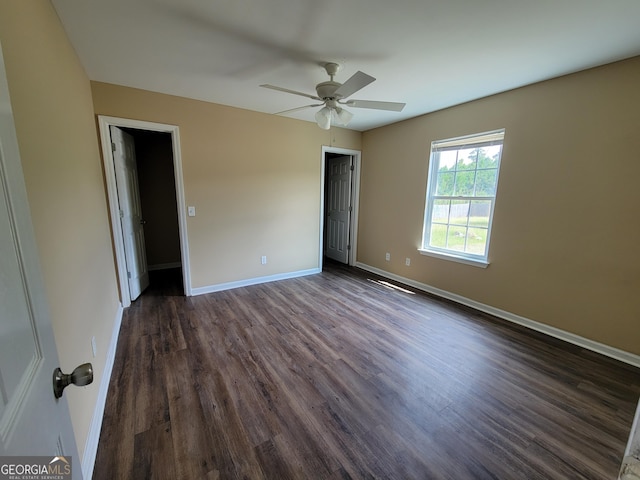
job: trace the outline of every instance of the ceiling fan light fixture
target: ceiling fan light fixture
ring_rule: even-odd
[[[342,108],[331,105],[327,105],[316,112],[315,117],[317,125],[321,128],[327,130],[329,129],[332,122],[335,124],[343,126],[347,126],[353,117],[352,113]]]
[[[323,129],[327,130],[330,128],[331,120],[331,109],[325,106],[315,113],[315,118],[318,126]]]
[[[353,114],[347,110],[344,109],[340,107],[336,107],[334,111],[337,118],[337,123],[338,123],[346,127],[353,117]]]
[[[354,74],[343,83],[335,82],[334,78],[340,67],[337,63],[324,63],[326,73],[331,77],[329,81],[322,82],[316,85],[316,95],[306,93],[268,84],[262,84],[261,87],[309,98],[324,103],[319,103],[291,109],[277,113],[284,114],[295,112],[303,109],[317,107],[325,104],[315,115],[316,122],[321,129],[329,130],[332,123],[346,127],[353,118],[353,114],[349,111],[344,109],[339,105],[346,105],[352,107],[400,112],[404,107],[405,103],[347,99],[352,95],[373,82],[375,78],[360,71]]]

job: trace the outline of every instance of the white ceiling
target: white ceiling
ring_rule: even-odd
[[[349,108],[355,115],[348,128],[362,131],[546,79],[640,54],[640,0],[231,0],[51,0],[54,5],[90,79],[213,102],[268,113],[278,112],[316,102],[309,99],[258,87],[264,82],[315,95],[315,84],[329,79],[320,64],[330,61],[343,65],[335,80],[343,82],[359,69],[378,80],[353,95],[353,99],[406,102],[402,113]],[[316,108],[290,114],[294,118],[312,121]]]

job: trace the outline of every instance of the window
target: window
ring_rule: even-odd
[[[469,136],[436,141],[431,144],[431,151],[422,246],[420,253],[454,259],[464,262],[484,266],[488,265],[488,250],[504,134],[503,129]]]

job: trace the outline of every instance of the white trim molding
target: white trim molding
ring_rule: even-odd
[[[119,215],[120,210],[116,184],[113,154],[111,146],[111,139],[110,126],[129,128],[169,133],[172,139],[172,147],[178,216],[184,293],[187,297],[191,295],[191,282],[186,213],[186,206],[183,177],[179,131],[179,126],[99,115],[98,119],[103,161],[113,236],[114,246],[122,306],[126,308],[131,304],[124,251],[124,243]]]
[[[488,261],[471,259],[472,258],[466,258],[454,255],[427,249],[419,248],[418,251],[421,255],[424,255],[445,260],[452,261],[472,266],[483,268],[487,268],[490,264]]]
[[[629,352],[612,347],[560,329],[499,309],[453,293],[373,267],[357,261],[356,267],[386,278],[411,286],[417,289],[460,304],[470,307],[474,309],[545,334],[620,361],[636,367],[640,367],[640,356]]]
[[[211,293],[238,288],[253,285],[294,278],[321,273],[321,268],[314,268],[312,269],[304,270],[253,278],[208,286],[192,288],[192,295],[199,295]]]
[[[619,477],[620,480],[632,480],[640,478],[640,404],[639,402],[632,426],[628,442],[621,467]]]
[[[357,255],[359,210],[360,192],[361,166],[361,150],[356,150],[323,145],[321,150],[322,154],[321,163],[321,184],[320,215],[320,230],[319,265],[322,269],[324,253],[324,239],[325,197],[324,199],[326,177],[325,173],[326,167],[326,153],[332,153],[351,156],[353,160],[352,190],[351,195],[352,208],[350,225],[349,226],[349,243],[350,247],[348,255],[348,265],[354,266]]]
[[[88,434],[85,445],[82,461],[82,472],[84,480],[92,478],[99,441],[110,381],[113,367],[124,310],[121,303],[116,313],[112,334],[108,350],[106,354],[105,365],[102,375],[95,407]]]

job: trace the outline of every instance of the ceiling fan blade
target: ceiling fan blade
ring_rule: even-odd
[[[357,108],[363,108],[383,110],[401,112],[406,105],[405,103],[389,102],[378,101],[360,100],[349,100],[346,105]]]
[[[314,95],[308,94],[301,92],[296,91],[285,88],[267,84],[263,84],[259,86],[265,88],[283,92],[297,95],[302,96],[316,100],[322,101],[322,99]]]
[[[291,113],[309,108],[321,106],[325,105],[322,103],[319,104],[316,104],[308,105],[291,109],[285,110],[286,111],[277,112],[274,114],[278,115]]]
[[[360,71],[358,71],[341,85],[335,92],[335,95],[341,98],[346,98],[373,82],[375,78]]]

